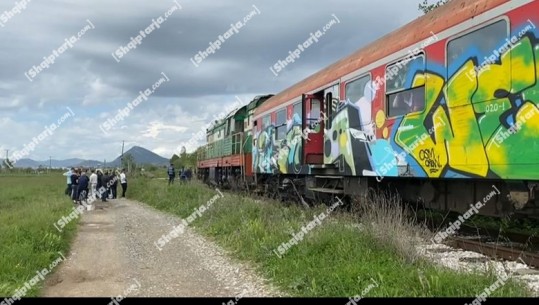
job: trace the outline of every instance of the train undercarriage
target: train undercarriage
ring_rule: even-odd
[[[386,177],[381,181],[375,177],[353,177],[341,176],[330,166],[322,165],[312,169],[312,175],[286,175],[258,174],[252,177],[244,176],[241,167],[228,167],[204,169],[199,169],[198,178],[210,186],[244,192],[286,202],[292,202],[307,206],[311,206],[322,203],[330,205],[339,200],[349,203],[352,198],[360,199],[371,191],[380,192],[388,191],[397,193],[404,202],[412,203],[421,207],[441,211],[450,211],[463,214],[471,210],[480,215],[495,217],[525,217],[539,219],[539,181],[516,181],[494,180],[446,179],[394,178]],[[472,205],[477,208],[472,209]]]

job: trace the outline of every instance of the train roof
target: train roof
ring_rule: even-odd
[[[225,118],[218,120],[214,120],[211,124],[206,130],[207,134],[208,133],[221,126],[225,124],[225,123],[229,118],[234,117],[234,120],[244,120],[247,116],[249,110],[256,108],[259,106],[271,97],[275,95],[272,94],[268,94],[264,95],[259,95],[254,97],[253,100],[246,105],[236,108],[228,113]]]
[[[255,97],[247,106],[247,109],[245,110],[249,111],[258,107],[269,99],[275,95],[272,94],[268,94],[264,95],[260,95],[256,96]]]
[[[342,77],[363,67],[386,57],[396,52],[407,48],[414,44],[430,37],[434,33],[439,33],[484,12],[510,1],[511,0],[452,0],[446,4],[422,16],[338,61],[277,94],[262,105],[254,112],[256,116],[291,100],[296,99],[302,95],[336,81]]]

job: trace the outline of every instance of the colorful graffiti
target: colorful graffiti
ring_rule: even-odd
[[[480,64],[478,58],[488,58],[472,50],[466,55],[462,49],[461,63],[453,68],[427,62],[427,69],[421,68],[406,71],[406,80],[398,80],[406,89],[419,88],[424,91],[425,106],[423,111],[407,114],[397,119],[388,119],[384,110],[379,110],[373,118],[374,124],[370,123],[372,104],[378,88],[373,82],[365,84],[364,93],[355,103],[343,100],[332,118],[332,124],[325,132],[324,162],[336,164],[343,175],[358,175],[384,177],[410,176],[440,178],[474,177],[512,179],[539,179],[539,76],[539,44],[528,25],[527,34],[499,55],[499,61],[490,59]],[[373,125],[381,136],[377,139]],[[449,77],[443,77],[453,70]]]
[[[414,78],[414,87],[422,82],[426,84],[426,110],[420,113],[407,115],[394,125],[396,127],[392,134],[396,150],[406,150],[407,160],[417,171],[416,176],[435,177],[472,177],[512,179],[539,179],[539,85],[537,81],[539,69],[539,46],[531,32],[512,48],[500,56],[500,62],[488,66],[479,73],[469,73],[476,70],[475,58],[468,58],[446,82],[442,75],[430,71]],[[429,135],[416,144],[418,135]],[[439,122],[438,128],[431,129],[435,122]],[[402,128],[407,126],[414,128]]]
[[[340,102],[324,129],[324,163],[336,165],[342,175],[384,177],[478,178],[525,179],[539,180],[539,43],[536,29],[527,27],[526,33],[508,47],[499,49],[496,59],[474,46],[467,48],[459,47],[448,65],[426,59],[421,67],[412,66],[391,85],[396,88],[388,97],[394,97],[392,104],[406,104],[412,109],[417,109],[408,96],[398,96],[398,92],[408,92],[419,88],[422,110],[388,118],[386,111],[373,106],[378,98],[385,101],[387,97],[369,77],[354,88],[352,94],[346,93],[347,100]],[[299,173],[305,167],[301,165],[302,141],[294,140],[303,137],[301,118],[288,116],[286,139],[275,141],[275,126],[270,126],[256,134],[256,146],[254,150],[253,166],[258,173]],[[514,33],[524,33],[521,27]],[[473,43],[475,39],[469,39],[466,43]]]
[[[384,168],[384,172],[388,175],[397,175],[397,166],[389,166],[385,164],[395,156],[388,140],[376,138],[374,123],[371,115],[372,103],[376,95],[376,91],[372,82],[367,81],[361,82],[359,90],[362,94],[358,95],[359,97],[355,103],[350,102],[349,100],[343,101],[338,105],[337,110],[331,121],[331,125],[325,130],[324,159],[324,164],[336,164],[341,174],[346,175],[354,175],[377,176],[377,168]]]
[[[295,173],[300,173],[302,169],[301,163],[302,141],[304,134],[302,130],[302,120],[297,114],[293,114],[287,121],[286,128],[286,137],[280,140],[275,138],[276,125],[272,124],[254,136],[256,140],[253,149],[253,168],[259,173],[273,174],[280,173],[284,174]]]

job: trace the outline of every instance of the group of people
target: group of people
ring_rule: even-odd
[[[88,195],[91,198],[100,197],[103,202],[107,202],[107,199],[116,199],[118,182],[119,181],[122,188],[122,193],[121,197],[124,198],[127,190],[127,178],[124,168],[120,171],[116,170],[107,171],[103,172],[101,169],[91,169],[91,173],[90,176],[87,175],[88,169],[71,168],[71,169],[63,174],[63,175],[67,177],[67,187],[64,194],[70,196],[74,204],[81,204],[81,199],[88,199]],[[83,191],[86,195],[82,197]]]
[[[178,174],[181,182],[184,182],[191,181],[192,177],[192,169],[190,168],[186,169],[182,167]],[[169,185],[174,183],[175,178],[176,174],[175,173],[175,169],[173,164],[170,164],[170,165],[167,170],[167,171],[169,178]]]

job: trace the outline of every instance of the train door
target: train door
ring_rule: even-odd
[[[302,98],[303,100],[303,118],[302,129],[304,136],[304,164],[323,164],[324,126],[324,120],[325,116],[324,112],[324,100],[323,96],[315,95],[308,95],[304,94]]]

